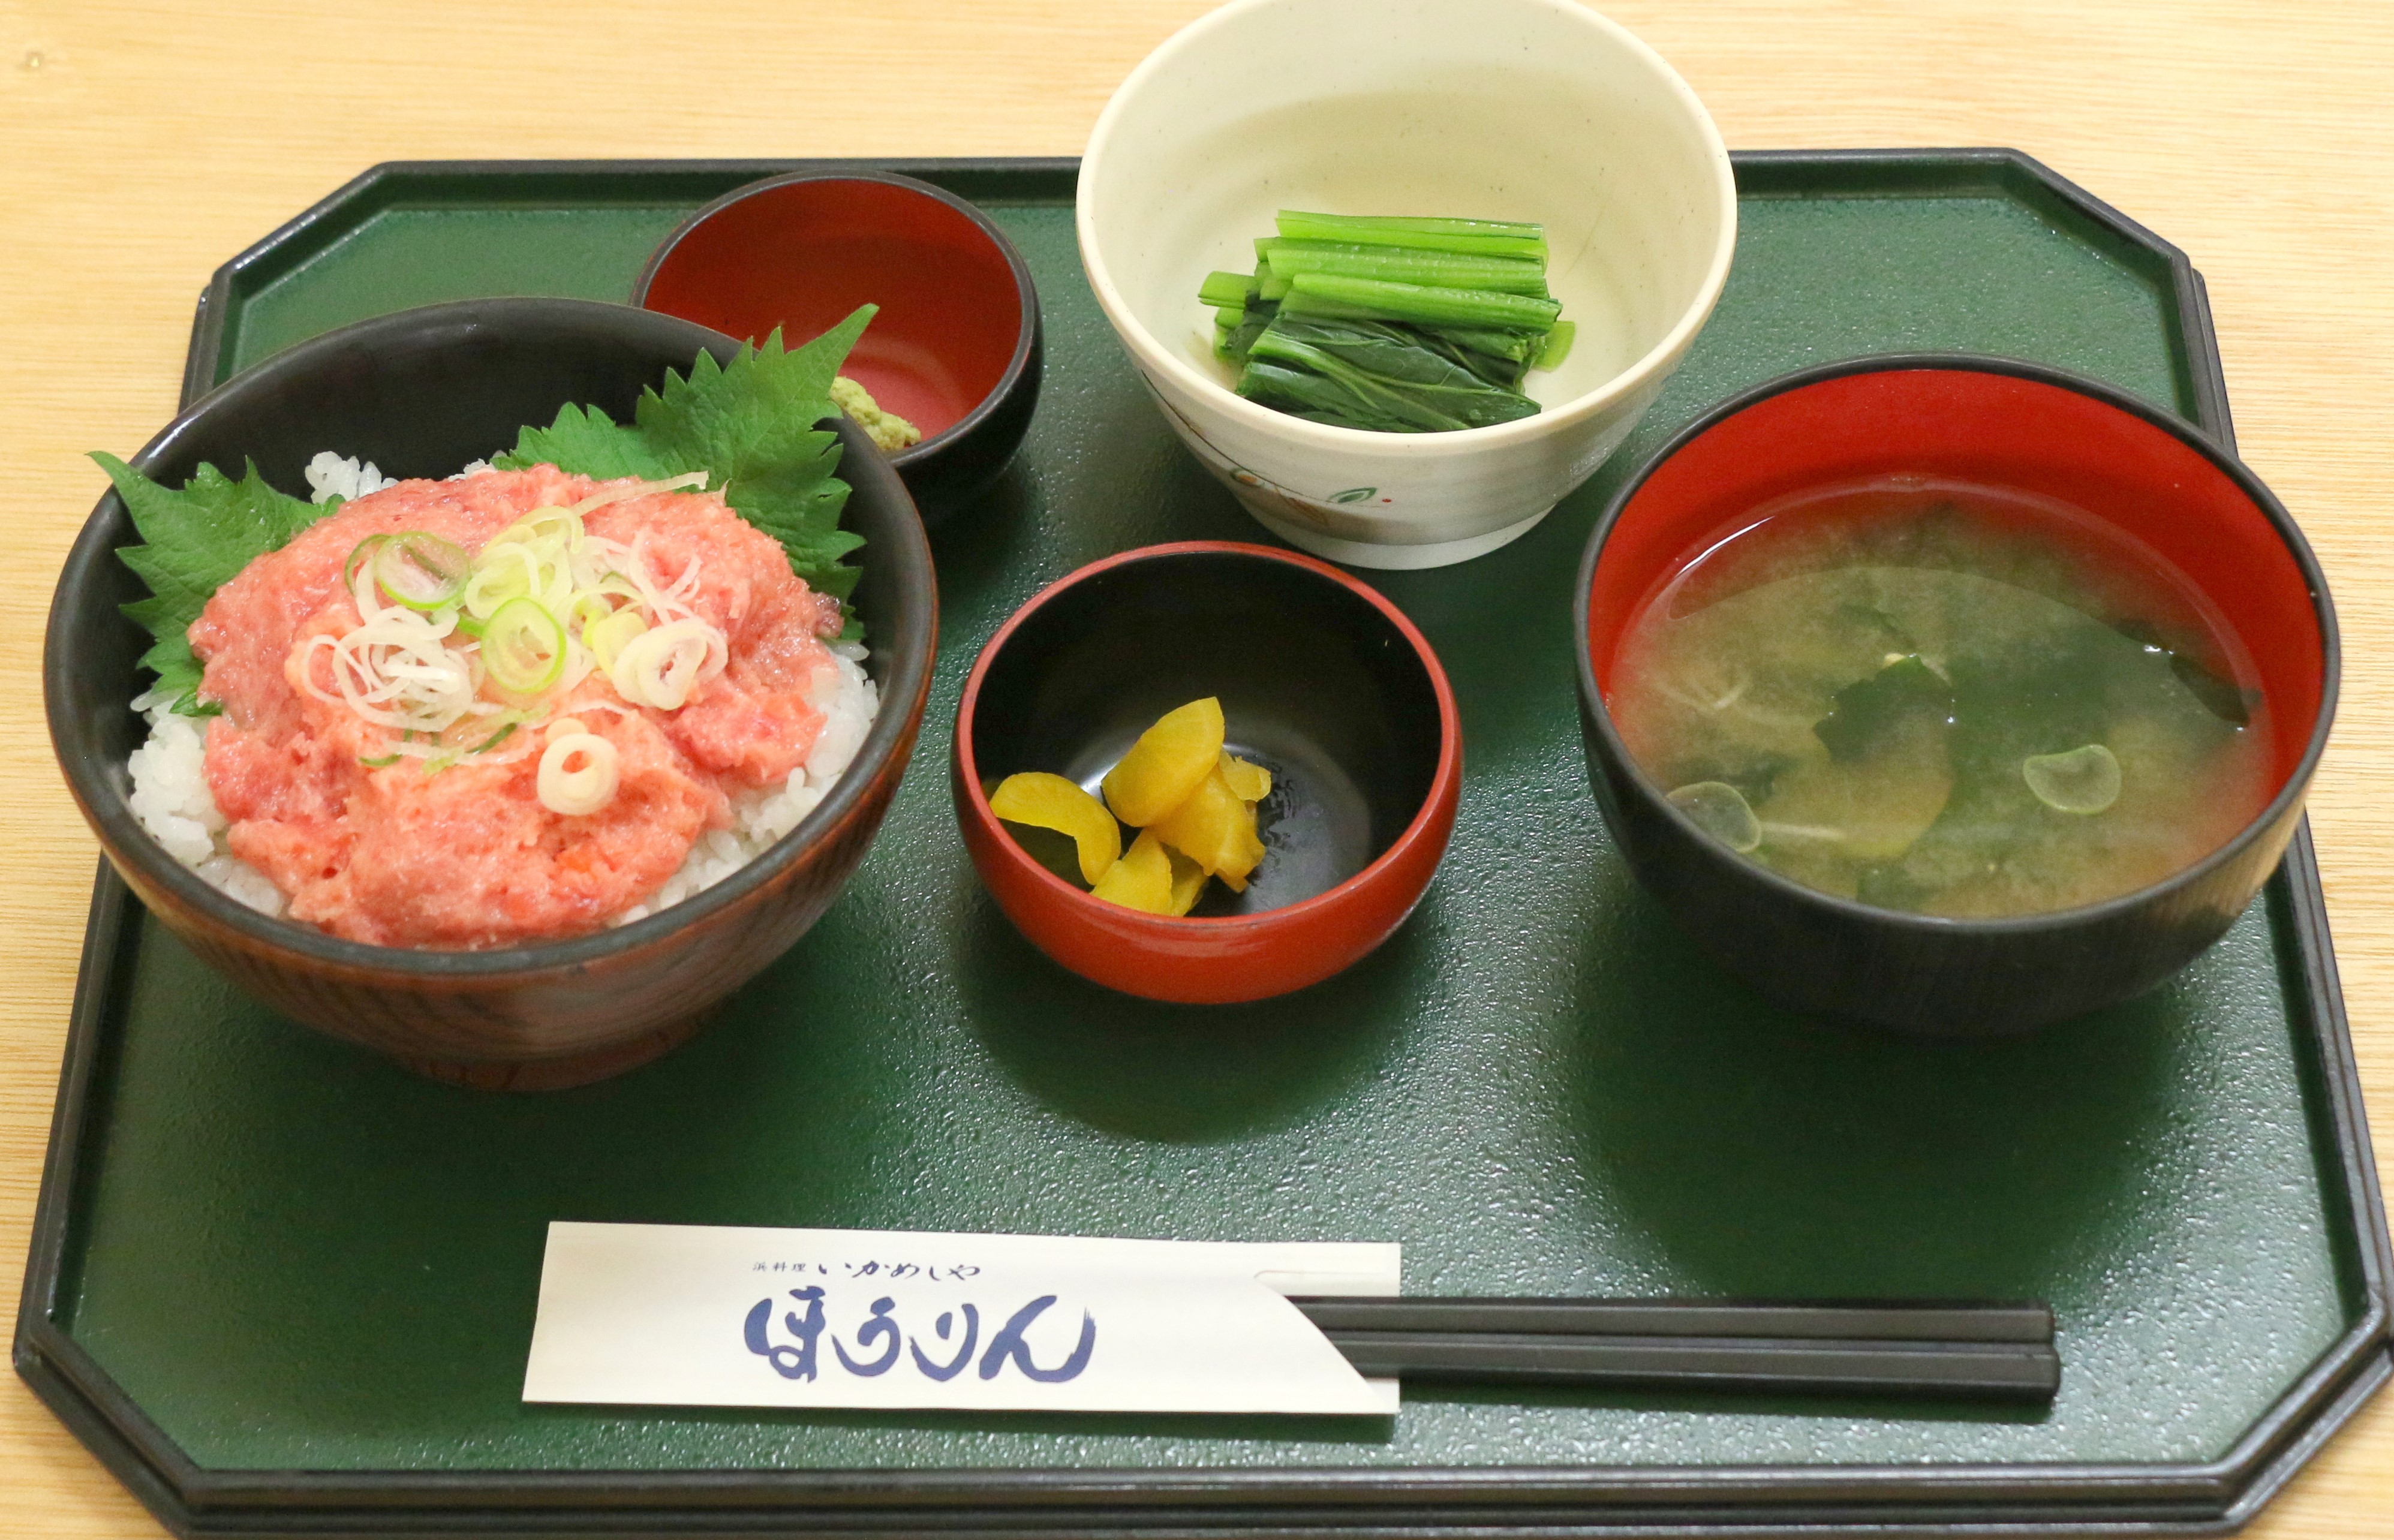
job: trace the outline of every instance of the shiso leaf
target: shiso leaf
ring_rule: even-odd
[[[211,596],[257,556],[279,548],[330,510],[274,490],[248,461],[238,482],[204,463],[180,491],[160,486],[112,455],[96,452],[89,456],[108,473],[145,544],[119,548],[118,557],[151,587],[152,597],[125,604],[123,612],[150,631],[154,640],[140,661],[158,677],[158,689],[170,693],[175,712],[206,716],[217,708],[197,700],[203,668],[191,648],[188,632]]]
[[[602,413],[570,405],[548,428],[526,428],[514,450],[492,462],[503,469],[548,463],[564,471],[605,479],[631,476],[657,479],[704,469],[733,509],[782,543],[796,573],[816,590],[846,601],[861,573],[842,559],[864,542],[837,524],[849,489],[834,475],[841,455],[836,434],[810,427],[835,414],[830,383],[877,308],[867,304],[822,335],[796,349],[785,349],[778,328],[759,346],[744,343],[729,366],[702,352],[687,375],[669,373],[663,389],[643,392],[631,425],[615,424]],[[810,431],[791,432],[802,421]]]
[[[516,471],[545,464],[599,480],[637,478],[645,480],[661,480],[700,467],[677,467],[664,457],[633,427],[616,424],[602,409],[569,404],[561,408],[554,423],[546,428],[523,427],[513,450],[492,458],[493,468]]]

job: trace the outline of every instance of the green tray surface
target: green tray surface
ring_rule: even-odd
[[[54,1320],[204,1469],[394,1470],[2199,1463],[2220,1457],[2367,1309],[2366,1285],[2327,1114],[2290,886],[2282,873],[2217,948],[2152,995],[2023,1040],[1961,1046],[1902,1041],[1780,1014],[1718,974],[1630,879],[1591,800],[1574,719],[1570,583],[1592,520],[1629,467],[1713,400],[1786,369],[1861,352],[1950,349],[2006,353],[2085,371],[2192,416],[2202,396],[2164,261],[2098,224],[2017,185],[1748,166],[1736,264],[1716,316],[1624,452],[1525,539],[1459,568],[1365,575],[1421,625],[1451,673],[1465,721],[1467,777],[1452,849],[1424,904],[1384,949],[1339,978],[1289,998],[1240,1008],[1168,1007],[1111,994],[1061,971],[1020,940],[978,885],[954,830],[944,770],[959,684],[983,639],[1045,583],[1109,552],[1174,538],[1269,539],[1174,441],[1101,317],[1076,259],[1068,174],[962,179],[1023,251],[1044,299],[1047,364],[1041,409],[1016,467],[988,501],[937,534],[944,641],[920,750],[877,843],[838,904],[691,1046],[611,1084],[543,1097],[478,1094],[434,1084],[292,1025],[234,991],[132,905],[90,1088]],[[560,1219],[1402,1243],[1412,1293],[2044,1296],[2055,1305],[2066,1375],[2049,1412],[1653,1394],[1446,1389],[1410,1394],[1396,1421],[803,1413],[527,1406],[518,1400],[546,1223]],[[419,302],[505,293],[621,299],[652,244],[694,205],[745,177],[539,182],[458,171],[335,220],[219,285],[218,378],[320,330]]]

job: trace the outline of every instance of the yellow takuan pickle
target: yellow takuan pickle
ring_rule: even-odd
[[[1218,699],[1209,697],[1180,706],[1158,720],[1103,779],[1103,803],[1063,776],[1026,771],[1008,776],[990,797],[992,810],[1004,821],[1062,832],[1075,840],[1080,870],[1096,898],[1149,913],[1185,916],[1196,903],[1209,876],[1217,876],[1238,892],[1264,857],[1254,806],[1269,795],[1273,780],[1269,770],[1229,754],[1224,747],[1225,725]],[[1143,830],[1125,852],[1117,820]]]
[[[1235,890],[1244,890],[1246,877],[1261,861],[1265,850],[1257,836],[1254,808],[1234,792],[1219,765],[1215,766],[1185,801],[1148,825],[1147,832],[1191,859],[1209,875],[1219,877]]]
[[[1147,827],[1180,805],[1217,767],[1223,752],[1225,727],[1218,698],[1206,697],[1168,712],[1142,735],[1102,781],[1105,800],[1116,816],[1135,827]]]
[[[990,797],[991,810],[1002,820],[1047,829],[1069,836],[1076,842],[1079,869],[1085,881],[1097,885],[1122,854],[1120,829],[1113,815],[1097,798],[1063,776],[1032,770],[1009,775]]]
[[[1269,796],[1271,785],[1270,772],[1262,767],[1230,755],[1226,751],[1220,756],[1219,766],[1231,789],[1240,799],[1250,804],[1261,802]]]
[[[1127,852],[1097,880],[1092,890],[1095,897],[1127,907],[1159,915],[1183,913],[1173,908],[1176,896],[1170,855],[1151,832],[1141,832]]]
[[[1171,871],[1171,914],[1177,916],[1186,915],[1200,897],[1208,875],[1202,866],[1179,852],[1168,850]],[[1142,832],[1140,839],[1154,837]]]

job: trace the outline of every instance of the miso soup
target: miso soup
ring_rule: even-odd
[[[1760,508],[1672,574],[1630,620],[1613,667],[1608,704],[1634,759],[1684,813],[1732,849],[1807,887],[1883,907],[1949,916],[1998,917],[2078,906],[2138,889],[2202,858],[2249,823],[2275,791],[2266,701],[2244,649],[2190,583],[2144,546],[2076,508],[2000,490],[1925,480],[1895,479],[1803,494]]]

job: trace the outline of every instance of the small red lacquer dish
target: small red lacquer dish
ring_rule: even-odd
[[[1002,472],[1024,436],[1035,404],[1043,362],[1040,311],[1029,270],[1009,241],[984,213],[941,188],[895,173],[849,171],[834,174],[797,172],[745,185],[696,211],[657,247],[633,287],[632,303],[756,341],[780,328],[790,347],[820,335],[866,303],[878,310],[841,369],[868,390],[880,407],[908,420],[923,433],[921,441],[889,455],[927,522],[967,505]]]
[[[1011,616],[979,654],[959,704],[951,771],[958,823],[980,877],[1026,938],[1067,968],[1125,994],[1187,1004],[1233,1003],[1282,994],[1329,978],[1369,954],[1406,918],[1427,887],[1453,832],[1461,779],[1461,730],[1451,685],[1427,640],[1387,599],[1332,566],[1295,553],[1245,544],[1197,542],[1140,548],[1091,564],[1053,584]],[[1209,694],[1222,701],[1230,751],[1272,770],[1273,793],[1257,809],[1268,854],[1240,895],[1216,881],[1187,917],[1155,915],[1104,902],[1053,870],[990,809],[988,793],[1009,773],[1043,770],[1091,787],[1165,711]]]

